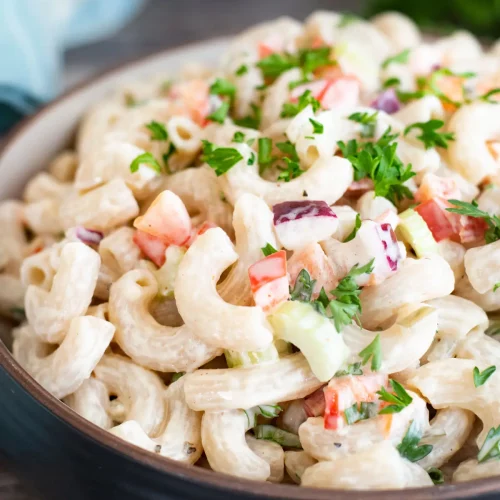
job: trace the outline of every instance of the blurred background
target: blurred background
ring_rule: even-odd
[[[384,10],[398,10],[411,16],[424,28],[434,32],[447,32],[459,27],[465,28],[484,38],[500,36],[500,0],[246,0],[0,0],[0,48],[2,55],[0,62],[0,133],[5,131],[22,116],[28,114],[63,91],[106,68],[163,49],[216,36],[230,35],[261,21],[285,14],[302,19],[316,9],[329,9],[369,16]]]

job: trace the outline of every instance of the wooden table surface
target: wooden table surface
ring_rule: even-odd
[[[235,34],[253,24],[282,15],[289,15],[301,20],[314,10],[325,9],[342,11],[359,12],[363,1],[357,0],[149,0],[143,11],[128,25],[112,38],[69,51],[65,56],[65,66],[64,85],[68,88],[80,81],[109,67],[164,49],[217,36]],[[0,500],[34,500],[39,497],[29,494],[4,461],[0,455]],[[0,430],[0,453],[1,451],[1,428]]]

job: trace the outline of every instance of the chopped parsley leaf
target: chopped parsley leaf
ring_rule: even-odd
[[[376,415],[376,403],[362,402],[359,405],[355,403],[344,411],[344,416],[348,425],[351,425],[359,421],[368,419]]]
[[[432,147],[441,147],[447,149],[448,147],[448,141],[454,141],[455,137],[454,133],[448,132],[439,132],[436,130],[444,126],[444,122],[437,119],[432,119],[426,122],[420,122],[414,123],[406,127],[404,131],[405,137],[412,130],[417,128],[421,130],[421,135],[417,135],[417,139],[424,143],[425,148],[428,149]]]
[[[151,132],[151,140],[159,141],[168,140],[168,134],[166,129],[164,125],[154,120],[144,126]]]
[[[427,444],[419,446],[418,444],[421,440],[422,434],[415,420],[412,420],[402,441],[397,447],[399,452],[402,457],[407,459],[412,462],[416,462],[424,458],[432,451],[433,447],[432,445]]]
[[[236,87],[232,83],[227,80],[221,78],[217,78],[215,82],[210,86],[210,94],[229,97],[231,101],[234,99],[236,92]]]
[[[391,87],[399,86],[401,84],[401,80],[400,79],[395,77],[390,77],[392,78],[388,78],[382,85],[383,89],[387,89]]]
[[[234,119],[234,123],[239,126],[243,127],[248,128],[258,129],[260,125],[261,119],[261,109],[256,105],[251,103],[252,114],[240,119]]]
[[[278,250],[271,245],[270,243],[266,243],[265,247],[261,248],[262,251],[265,257],[266,257],[273,254],[277,252]]]
[[[366,138],[373,138],[375,133],[375,128],[377,121],[378,112],[371,114],[367,112],[358,112],[351,114],[348,118],[349,120],[354,121],[362,125],[361,137]]]
[[[218,123],[223,124],[226,117],[227,117],[230,107],[230,103],[225,101],[224,100],[218,109],[208,116],[207,115],[207,119]]]
[[[301,169],[299,163],[287,157],[284,157],[284,160],[287,166],[286,169],[281,169],[282,171],[278,176],[278,180],[281,180],[285,182],[289,182],[303,174],[305,171]]]
[[[239,143],[244,143],[245,139],[245,134],[240,131],[238,131],[234,133],[233,137],[232,142]]]
[[[383,387],[377,392],[380,400],[387,402],[392,404],[387,406],[380,411],[379,410],[379,414],[386,414],[399,413],[410,404],[412,403],[413,399],[406,391],[402,385],[395,380],[391,379],[390,383],[395,394],[391,394]]]
[[[206,140],[202,140],[203,146],[203,159],[215,172],[218,177],[224,174],[240,161],[244,158],[237,149],[224,147],[220,148],[215,147],[213,144]]]
[[[310,274],[306,269],[302,269],[299,273],[295,282],[293,289],[290,289],[290,297],[292,301],[310,302],[311,300],[314,287],[316,280],[312,280]]]
[[[486,382],[490,377],[496,370],[496,366],[492,365],[484,370],[485,371],[481,372],[480,371],[478,367],[474,367],[473,371],[473,375],[474,385],[476,388],[481,386],[485,384]]]
[[[334,322],[337,332],[340,332],[343,326],[351,324],[353,318],[358,316],[361,311],[361,303],[359,297],[361,290],[355,280],[356,277],[373,271],[374,258],[369,262],[360,268],[357,263],[342,280],[340,280],[336,288],[330,292],[334,299],[330,299],[323,288],[318,298],[313,304],[317,311],[328,317]],[[330,315],[326,314],[329,310]]]
[[[296,150],[295,146],[289,141],[285,141],[287,142],[282,142],[276,143],[276,147],[283,153],[291,159],[292,161],[299,162],[299,157],[296,151]]]
[[[324,125],[321,123],[311,118],[309,120],[313,127],[313,133],[316,134],[323,134],[324,130]]]
[[[378,334],[371,343],[361,351],[360,350],[359,355],[362,359],[362,365],[367,364],[371,357],[371,367],[372,371],[377,371],[381,368],[382,360],[382,352],[381,347],[380,334]]]
[[[411,190],[403,184],[415,175],[410,164],[405,167],[402,162],[396,154],[397,144],[392,142],[398,134],[391,134],[390,126],[376,143],[368,142],[359,144],[355,139],[351,140],[346,144],[340,140],[337,144],[345,157],[350,161],[354,169],[354,179],[359,180],[366,177],[373,179],[375,195],[385,197],[395,204],[405,198],[414,199]]]
[[[291,102],[284,103],[280,116],[280,117],[285,118],[294,117],[309,105],[311,105],[314,113],[318,110],[321,106],[318,100],[313,97],[311,90],[306,90],[299,98],[297,103],[289,103]]]
[[[384,60],[382,64],[382,68],[385,69],[391,64],[396,63],[401,64],[405,64],[408,62],[410,51],[409,49],[406,49],[401,52]]]
[[[140,165],[145,165],[151,168],[158,173],[161,173],[161,166],[152,154],[148,152],[145,152],[134,159],[130,165],[130,170],[133,174],[139,170]]]
[[[360,229],[362,221],[361,220],[360,214],[356,214],[355,223],[354,227],[350,234],[345,238],[344,243],[348,242],[354,239],[356,235],[358,230]]]
[[[248,66],[244,64],[243,64],[236,70],[235,74],[238,76],[242,76],[248,73]]]

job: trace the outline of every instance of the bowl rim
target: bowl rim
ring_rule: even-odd
[[[162,456],[157,455],[123,440],[85,419],[47,391],[21,367],[3,341],[0,341],[0,365],[12,379],[16,382],[43,407],[65,423],[95,442],[125,457],[134,459],[142,465],[166,475],[172,475],[189,483],[195,483],[202,487],[206,485],[230,493],[244,493],[253,495],[257,498],[270,498],[296,500],[331,500],[333,494],[340,500],[400,500],[402,494],[410,500],[450,500],[471,498],[475,496],[500,491],[500,478],[489,478],[475,480],[458,484],[449,484],[438,487],[412,488],[401,490],[342,490],[318,489],[286,484],[275,484],[267,482],[258,482],[231,476],[198,467],[189,466]],[[120,63],[93,75],[67,90],[61,95],[15,125],[3,139],[0,148],[0,159],[14,142],[22,140],[24,130],[35,122],[43,120],[45,113],[57,107],[61,107],[81,90],[110,76],[134,66],[139,67],[150,59],[168,57],[175,53],[198,47],[229,41],[230,37],[222,36],[188,43],[161,50]]]

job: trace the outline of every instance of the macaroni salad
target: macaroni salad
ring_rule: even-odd
[[[74,149],[63,152],[27,184],[22,201],[11,200],[0,203],[0,312],[20,320],[13,334],[13,357],[47,390],[96,425],[129,442],[161,456],[243,478],[332,489],[402,489],[500,475],[500,320],[500,211],[500,45],[485,51],[473,36],[463,31],[427,43],[411,19],[389,12],[368,21],[331,12],[315,12],[303,24],[285,17],[255,27],[234,38],[218,68],[188,66],[173,78],[155,77],[123,88],[88,111],[80,127]]]

